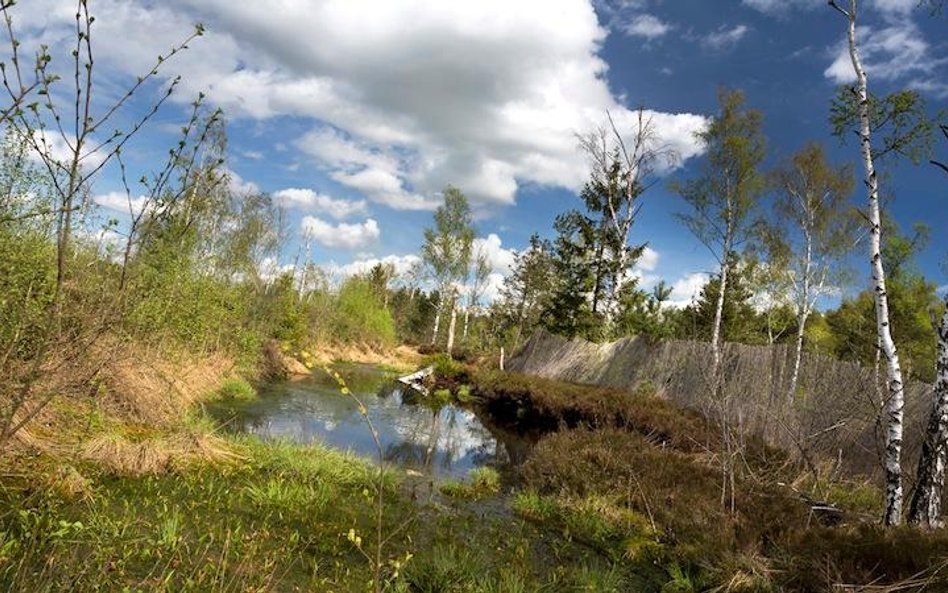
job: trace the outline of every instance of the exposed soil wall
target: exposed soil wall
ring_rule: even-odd
[[[792,450],[805,449],[816,458],[841,460],[844,468],[850,472],[873,473],[879,468],[878,451],[882,441],[876,420],[882,403],[873,369],[810,353],[804,355],[797,392],[791,396],[787,391],[792,367],[792,348],[781,345],[774,347],[725,344],[723,393],[732,422],[749,433],[760,435],[773,444]],[[672,340],[654,343],[640,338],[629,338],[606,344],[597,344],[578,339],[569,340],[540,330],[508,363],[507,370],[573,382],[618,387],[635,388],[646,382],[653,383],[660,395],[680,404],[708,413],[720,413],[723,404],[711,401],[709,394],[711,359],[710,344]],[[906,469],[913,463],[920,445],[932,386],[914,382],[906,387]]]

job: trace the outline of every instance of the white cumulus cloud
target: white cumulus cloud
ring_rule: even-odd
[[[930,46],[916,24],[909,20],[899,20],[881,28],[857,27],[857,35],[861,57],[867,72],[870,76],[883,80],[895,80],[909,76],[930,75],[939,63],[930,55]],[[856,80],[847,44],[841,41],[835,52],[835,59],[823,74],[837,84],[846,84]]]
[[[606,78],[608,66],[600,54],[607,33],[589,0],[484,0],[480,2],[425,2],[421,0],[310,2],[303,0],[262,0],[236,3],[229,0],[98,0],[92,8],[99,13],[95,40],[101,65],[113,83],[148,71],[156,55],[163,54],[199,20],[209,25],[207,34],[162,67],[162,76],[184,75],[179,101],[190,100],[198,90],[207,90],[211,102],[224,108],[230,118],[266,119],[284,115],[301,118],[299,141],[315,164],[325,168],[336,181],[363,192],[369,200],[398,209],[432,209],[433,198],[448,182],[465,190],[479,210],[512,203],[522,183],[579,189],[587,174],[585,159],[576,149],[574,134],[594,128],[607,109],[619,118],[628,111],[611,91]],[[56,0],[33,0],[23,3],[33,38],[51,41],[64,38],[75,20]],[[658,134],[665,142],[681,147],[685,157],[701,151],[694,134],[707,120],[693,114],[661,114]],[[656,36],[664,23],[642,18],[635,27],[643,34]]]
[[[115,211],[136,216],[141,212],[148,202],[148,197],[142,196],[129,198],[127,194],[120,192],[109,192],[109,193],[97,195],[93,197],[93,202],[104,208]]]
[[[672,291],[667,301],[665,301],[664,306],[674,308],[684,308],[691,304],[700,292],[703,287],[709,280],[709,275],[705,273],[691,273],[678,279],[672,284]]]
[[[307,216],[302,219],[302,228],[304,236],[310,238],[327,247],[349,250],[361,249],[379,240],[381,234],[377,221],[370,218],[363,223],[341,223],[334,225],[314,216]]]
[[[287,188],[273,192],[273,198],[276,203],[284,207],[309,212],[317,212],[324,213],[338,220],[344,220],[358,214],[365,214],[368,206],[364,200],[353,200],[336,199],[310,189],[292,188]]]

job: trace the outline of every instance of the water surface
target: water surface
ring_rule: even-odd
[[[395,374],[370,365],[343,364],[333,366],[344,378],[349,387],[364,403],[377,430],[386,462],[440,477],[461,477],[473,468],[486,465],[502,469],[521,462],[529,445],[526,440],[493,426],[478,412],[450,404],[436,411],[426,405],[423,397],[396,382]],[[210,411],[229,430],[257,435],[265,439],[282,438],[301,443],[319,442],[333,448],[350,451],[365,457],[377,458],[377,450],[368,427],[353,398],[341,394],[334,380],[318,369],[311,377],[272,384],[261,390],[260,397],[255,401],[215,404]]]

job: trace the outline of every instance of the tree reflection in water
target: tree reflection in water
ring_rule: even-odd
[[[438,476],[462,476],[476,466],[489,465],[500,468],[521,462],[530,445],[529,440],[519,435],[498,429],[476,412],[448,404],[436,410],[426,406],[424,398],[394,381],[392,374],[374,367],[343,365],[336,368],[369,409],[368,413],[378,430],[387,462]],[[230,430],[253,434],[269,439],[282,438],[302,443],[317,441],[364,456],[373,455],[374,447],[371,436],[352,399],[340,395],[333,384],[315,377],[275,384],[263,390],[257,401],[215,405],[210,412]]]

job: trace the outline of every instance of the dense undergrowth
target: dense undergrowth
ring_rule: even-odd
[[[541,428],[544,433],[519,472],[523,488],[513,499],[517,514],[589,546],[636,575],[638,591],[825,591],[871,584],[881,590],[940,590],[948,585],[948,537],[943,533],[884,529],[874,521],[881,509],[882,492],[864,480],[853,479],[817,484],[804,466],[785,453],[748,438],[740,461],[733,511],[721,493],[721,427],[707,418],[658,398],[649,384],[633,392],[565,383],[520,375],[457,371],[451,380],[473,382],[473,393],[496,419],[516,426]],[[817,506],[832,506],[827,514]]]
[[[901,585],[905,591],[937,590],[947,585],[948,536],[909,529],[884,530],[863,518],[877,515],[880,492],[862,482],[838,482],[822,489],[843,512],[836,525],[825,525],[801,496],[817,486],[784,453],[761,447],[758,456],[748,456],[740,473],[734,513],[721,502],[716,427],[705,418],[650,395],[647,386],[634,392],[586,387],[509,374],[473,371],[442,361],[438,385],[456,397],[460,391],[504,423],[539,434],[537,443],[511,485],[491,470],[479,470],[463,481],[436,485],[391,471],[386,475],[384,521],[388,528],[405,524],[386,547],[386,591],[459,593],[576,591],[682,593],[694,591],[825,591],[841,584]],[[0,591],[365,591],[373,573],[358,547],[369,548],[374,519],[374,471],[367,462],[323,448],[218,434],[196,406],[161,427],[145,427],[111,412],[92,412],[71,399],[57,403],[55,421],[64,425],[86,419],[58,448],[19,458],[4,470],[0,502]],[[254,397],[247,383],[225,374],[204,398]]]

